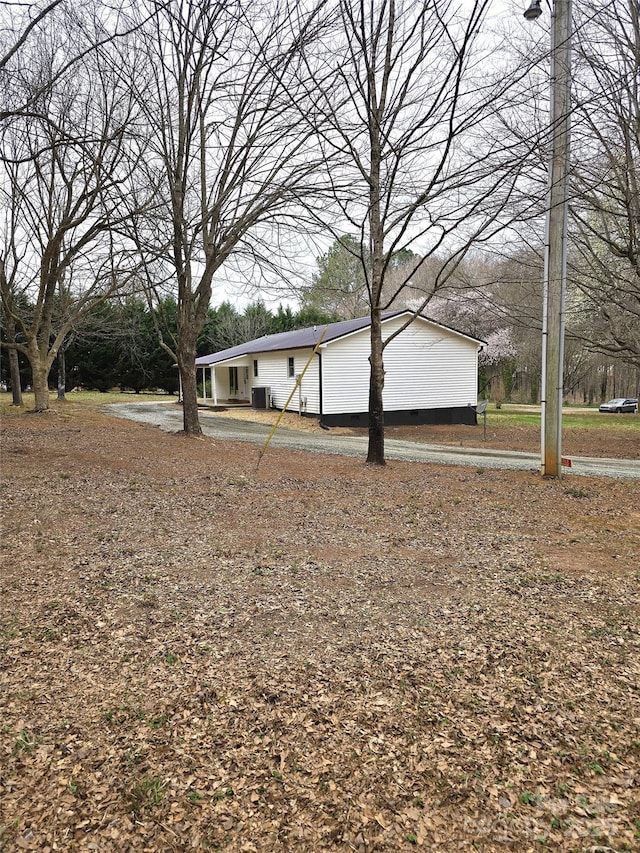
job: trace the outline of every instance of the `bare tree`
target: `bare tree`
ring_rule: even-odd
[[[153,28],[146,28],[146,56],[155,74],[141,82],[138,95],[146,111],[153,152],[148,164],[149,180],[160,185],[165,207],[158,217],[138,229],[139,245],[172,266],[178,307],[178,333],[175,348],[163,343],[177,361],[182,383],[185,432],[200,434],[197,405],[195,363],[197,338],[205,323],[215,276],[230,259],[243,251],[255,257],[260,239],[259,229],[274,231],[311,182],[315,169],[308,143],[312,131],[301,122],[294,103],[299,71],[300,46],[314,34],[315,13],[305,16],[296,4],[216,1],[207,5],[193,0],[175,1],[158,11]]]
[[[53,0],[41,9],[34,3],[3,3],[2,6],[19,7],[22,12],[26,5],[28,12],[28,16],[12,35],[14,37],[5,39],[9,42],[2,45],[0,56],[0,71],[4,68],[25,44],[33,30],[35,30],[39,25],[63,0]]]
[[[61,45],[74,45],[77,32],[64,17],[40,39],[30,41],[31,57],[22,56],[17,74],[28,100],[34,90],[39,92],[41,80],[53,81],[32,112],[13,115],[2,123],[0,197],[6,214],[2,222],[0,295],[5,316],[18,330],[21,341],[3,341],[3,346],[24,353],[31,366],[37,411],[49,408],[48,373],[69,331],[90,311],[124,285],[137,264],[132,245],[121,235],[124,224],[135,214],[135,174],[145,145],[120,57],[89,53],[80,73],[58,77],[52,71]],[[62,288],[66,298],[59,298]]]
[[[640,60],[640,8],[636,0],[620,0],[606,5],[588,3],[579,11],[582,16],[576,28],[576,105],[573,123],[574,149],[580,154],[573,166],[572,211],[574,229],[573,252],[570,256],[572,279],[582,294],[575,307],[582,322],[569,330],[580,335],[593,349],[640,367],[640,79],[638,75]]]
[[[144,18],[134,21],[128,16],[128,7],[136,0],[113,0],[108,4],[93,0],[58,0],[47,3],[4,0],[0,4],[0,106],[0,120],[5,120],[13,116],[37,113],[44,122],[48,119],[47,113],[39,109],[39,101],[57,81],[68,76],[75,66],[81,66],[90,54],[99,52],[115,41],[126,38],[144,23]],[[51,57],[49,76],[39,76],[26,91],[21,82],[21,68],[33,61],[33,45],[55,31],[61,18],[66,19],[68,28],[73,35],[55,57]]]
[[[368,463],[384,464],[383,352],[393,337],[382,338],[382,314],[415,279],[417,268],[437,260],[432,281],[415,313],[420,312],[449,279],[468,251],[503,227],[519,167],[527,152],[526,146],[511,141],[499,115],[516,80],[505,66],[491,72],[481,65],[483,46],[478,37],[489,2],[476,2],[462,8],[448,0],[434,2],[337,0],[339,25],[328,48],[306,53],[313,86],[303,107],[310,121],[318,121],[318,135],[332,179],[331,204],[323,198],[323,210],[316,209],[316,215],[337,236],[346,230],[358,234],[359,254],[365,274],[371,329]],[[394,256],[410,247],[422,261],[408,265],[406,275],[394,278],[395,287],[388,286]]]

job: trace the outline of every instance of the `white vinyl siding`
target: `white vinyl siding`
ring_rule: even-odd
[[[424,321],[416,320],[384,349],[385,384],[383,394],[384,407],[387,411],[444,408],[475,405],[477,400],[477,343],[448,330]],[[366,329],[334,342],[322,350],[323,396],[323,410],[325,414],[336,414],[344,412],[366,412],[368,407],[370,366],[368,359],[370,348],[370,330]],[[405,317],[398,317],[383,323],[383,338],[387,337],[404,323]]]
[[[321,347],[322,361],[323,405],[323,414],[337,414],[349,412],[366,412],[368,407],[370,366],[368,361],[370,350],[370,333],[368,328],[359,332]]]
[[[438,326],[415,322],[391,342],[384,352],[385,384],[383,396],[385,410],[432,409],[477,405],[477,344]]]
[[[311,352],[308,348],[303,350],[266,352],[258,354],[260,378],[253,381],[253,386],[263,386],[270,387],[274,407],[282,408],[285,404],[296,383],[296,378],[303,370]],[[310,413],[319,414],[319,379],[318,356],[316,355],[309,366],[302,381],[301,388],[294,395],[288,407],[288,411],[299,411],[300,397],[307,399],[306,411]],[[288,377],[288,361],[290,357],[294,357],[294,377]]]

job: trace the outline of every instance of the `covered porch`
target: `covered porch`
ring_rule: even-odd
[[[241,406],[250,405],[251,401],[250,360],[246,357],[238,357],[221,363],[196,365],[196,377],[199,391],[198,404],[206,406],[236,405]]]

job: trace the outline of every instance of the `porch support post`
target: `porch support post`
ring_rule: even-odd
[[[217,392],[215,378],[215,369],[214,365],[210,365],[212,393],[214,407],[218,405],[217,396]]]
[[[203,395],[203,402],[206,406],[207,397],[206,388],[206,366],[202,366],[202,373]]]

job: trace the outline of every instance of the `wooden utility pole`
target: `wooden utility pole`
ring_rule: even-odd
[[[567,221],[571,102],[571,0],[555,0],[552,12],[551,53],[551,97],[550,106],[551,152],[545,256],[544,286],[542,373],[543,377],[542,398],[541,472],[543,476],[560,478],[561,472],[563,378],[567,255]]]

